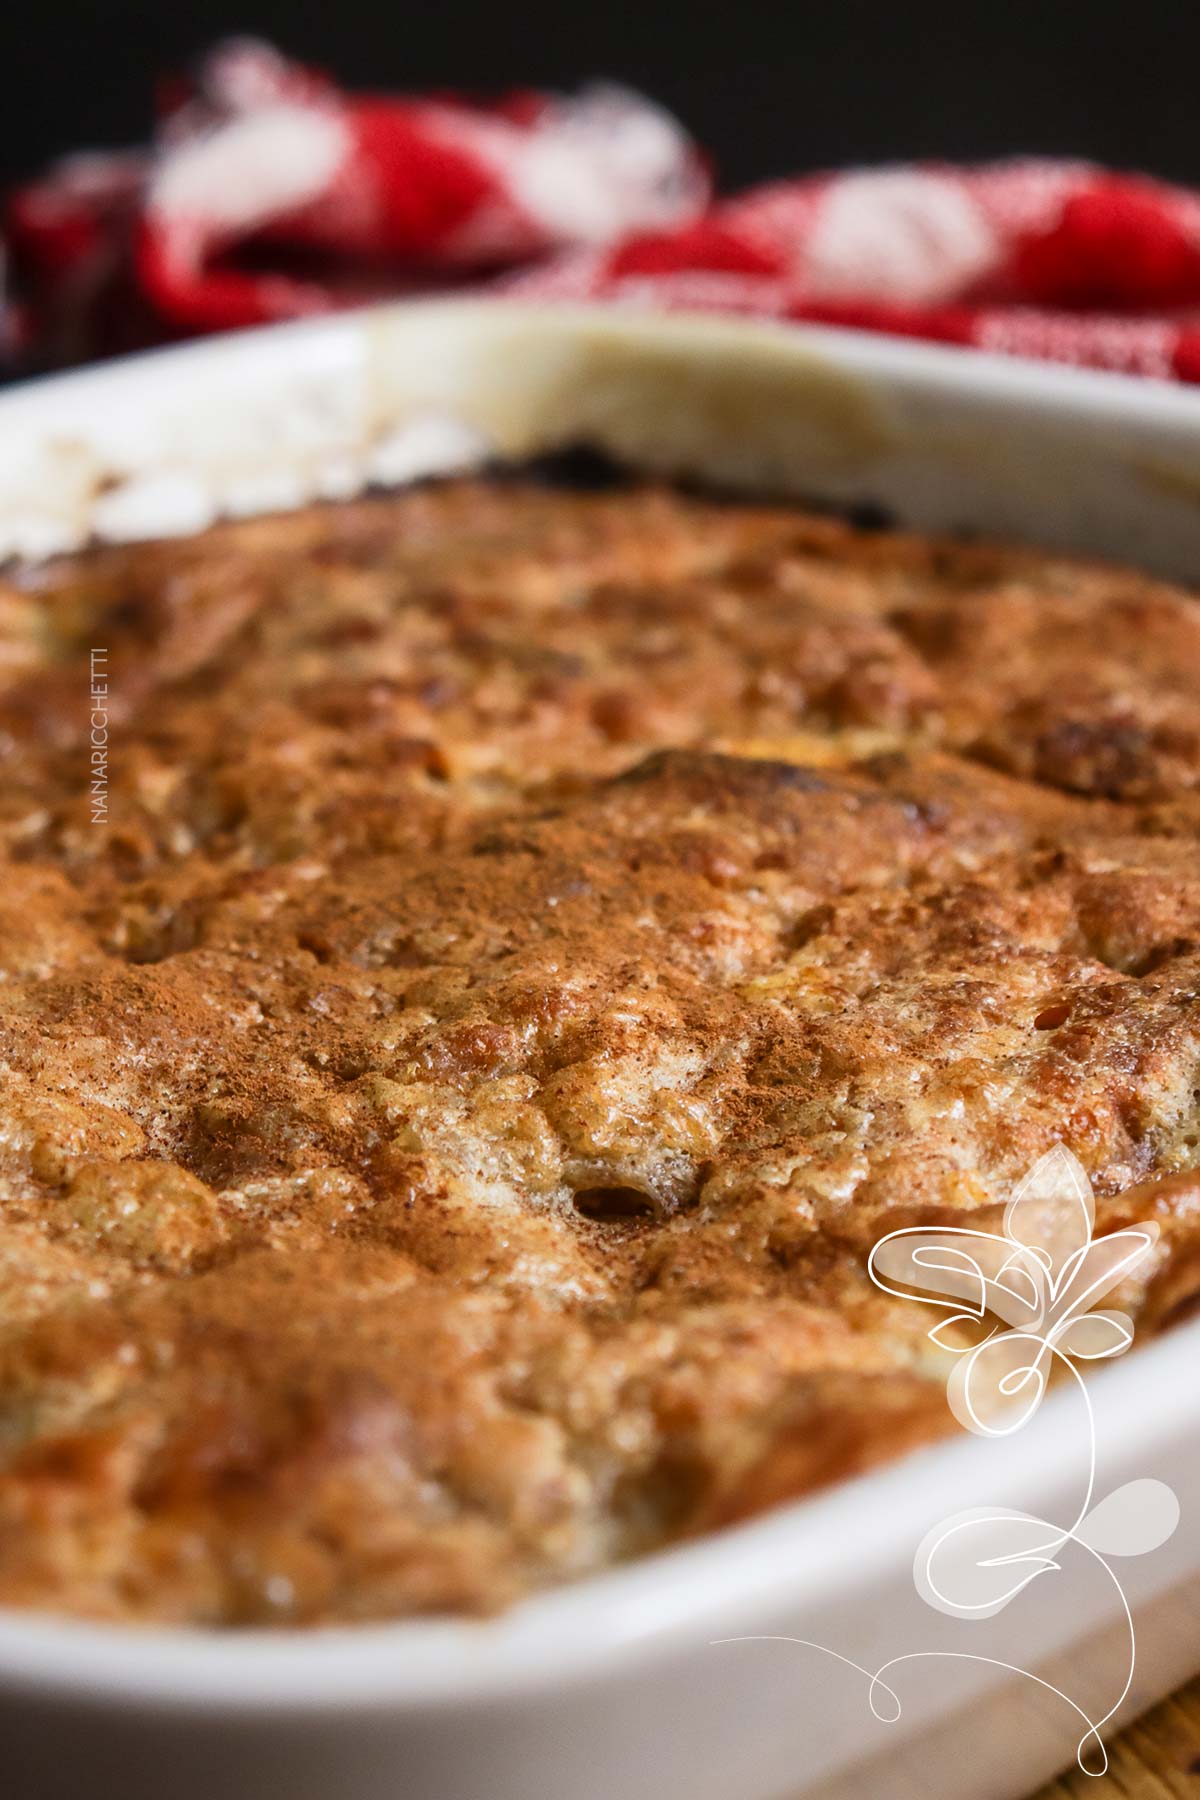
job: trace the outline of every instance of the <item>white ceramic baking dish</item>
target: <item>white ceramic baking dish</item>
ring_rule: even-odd
[[[986,1622],[949,1619],[919,1598],[912,1576],[916,1546],[948,1513],[986,1503],[1073,1520],[1087,1458],[1077,1393],[1060,1391],[1015,1438],[962,1438],[725,1534],[535,1600],[490,1623],[429,1622],[295,1635],[128,1632],[0,1613],[0,1770],[18,1800],[569,1800],[1017,1799],[1074,1757],[1082,1723],[1055,1687],[1100,1718],[1121,1689],[1127,1657],[1121,1596],[1083,1555]],[[520,456],[586,440],[637,466],[832,501],[875,501],[918,526],[978,529],[1108,555],[1200,581],[1200,398],[1170,388],[834,332],[491,305],[404,306],[218,340],[11,390],[0,398],[0,555],[39,556],[87,538],[194,530],[219,513],[269,509],[499,455]],[[1133,1681],[1118,1723],[1200,1667],[1200,1321],[1101,1371],[1092,1382],[1101,1494],[1129,1479],[1157,1477],[1180,1497],[1182,1522],[1167,1543],[1121,1570],[1138,1637]],[[888,1678],[903,1710],[892,1723],[874,1717],[864,1669],[933,1649],[938,1659],[901,1664]],[[822,1644],[850,1663],[790,1640]]]

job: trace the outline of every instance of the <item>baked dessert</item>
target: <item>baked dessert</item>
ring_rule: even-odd
[[[884,1229],[924,1220],[995,1221],[1014,1182],[1056,1141],[1082,1158],[1099,1194],[1099,1230],[1148,1214],[1163,1228],[1153,1261],[1121,1297],[1145,1335],[1185,1316],[1200,1282],[1200,611],[1188,594],[1128,572],[1029,552],[861,530],[793,509],[715,503],[642,486],[587,494],[482,477],[212,531],[191,541],[91,552],[4,587],[0,911],[0,1602],[137,1622],[302,1623],[484,1609],[752,1513],[954,1430],[926,1315],[871,1285],[865,1258]],[[104,714],[100,816],[91,755],[94,710]]]

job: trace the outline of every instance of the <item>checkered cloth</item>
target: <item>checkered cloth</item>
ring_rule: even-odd
[[[713,204],[705,160],[678,125],[658,107],[619,87],[594,87],[570,99],[522,92],[485,106],[454,97],[350,96],[259,42],[234,41],[211,52],[194,81],[168,90],[156,143],[146,152],[71,157],[8,197],[5,224],[12,296],[5,315],[8,343],[29,358],[61,362],[161,338],[312,314],[377,296],[481,287],[492,293],[828,321],[995,351],[1200,382],[1200,193],[1082,163],[1021,160],[972,169],[922,164],[783,180]]]

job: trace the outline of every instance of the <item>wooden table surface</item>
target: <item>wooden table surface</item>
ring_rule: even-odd
[[[1109,1770],[1103,1778],[1088,1777],[1075,1770],[1044,1788],[1035,1800],[1187,1800],[1200,1798],[1200,1679],[1196,1680],[1132,1725],[1109,1746]]]

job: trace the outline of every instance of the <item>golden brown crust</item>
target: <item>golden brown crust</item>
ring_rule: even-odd
[[[1184,1318],[1200,1296],[1200,726],[1200,613],[1186,594],[1121,571],[1016,551],[854,531],[792,510],[713,505],[650,490],[573,497],[528,484],[466,481],[157,546],[91,553],[0,594],[0,837],[0,1601],[134,1620],[303,1622],[482,1608],[770,1506],[951,1429],[921,1310],[885,1299],[865,1277],[865,1254],[889,1224],[996,1212],[1012,1184],[1053,1142],[1067,1142],[1092,1174],[1104,1228],[1153,1211],[1163,1229],[1156,1262],[1129,1301],[1147,1330]],[[109,822],[88,819],[89,650],[108,652]]]

